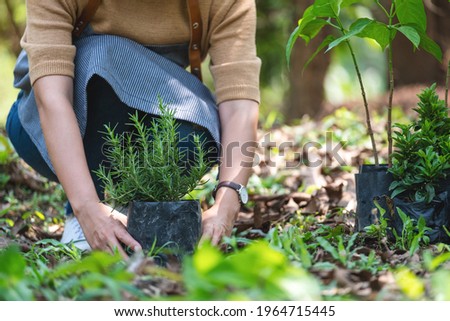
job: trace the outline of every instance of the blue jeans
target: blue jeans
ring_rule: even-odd
[[[100,132],[104,131],[104,124],[116,125],[116,133],[128,132],[133,130],[129,120],[129,114],[135,111],[120,101],[111,86],[102,78],[95,76],[89,82],[87,90],[88,103],[87,126],[83,141],[86,158],[99,199],[104,200],[104,191],[100,180],[92,171],[98,169],[101,164],[107,165],[107,160],[103,153],[104,135]],[[7,117],[6,128],[9,138],[19,156],[29,165],[40,174],[52,181],[58,182],[57,176],[52,171],[47,164],[23,127],[18,116],[18,106],[22,93],[19,93],[18,99],[13,105]],[[211,151],[207,155],[210,160],[216,160],[218,155],[217,147],[212,137],[206,129],[189,122],[179,121],[180,125],[178,129],[178,133],[181,140],[178,148],[185,150],[194,150],[193,134],[201,135],[206,150]],[[140,118],[145,117],[144,122],[149,126],[154,116],[138,111]],[[69,203],[65,208],[68,214],[73,212]],[[187,157],[194,156],[195,153],[186,152]],[[190,158],[184,161],[190,162]]]

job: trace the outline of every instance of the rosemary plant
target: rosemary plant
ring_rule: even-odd
[[[197,187],[203,176],[207,173],[210,164],[207,159],[203,144],[199,135],[193,135],[194,147],[193,160],[187,160],[187,151],[179,147],[180,138],[177,132],[179,124],[174,117],[175,111],[164,104],[160,98],[159,104],[160,116],[153,119],[150,126],[145,125],[143,119],[139,118],[138,113],[130,114],[130,119],[133,131],[118,134],[111,125],[105,125],[105,137],[106,143],[105,154],[109,163],[107,167],[100,166],[96,173],[104,185],[106,197],[105,201],[115,206],[127,205],[130,201],[143,201],[147,202],[166,201],[178,201]]]

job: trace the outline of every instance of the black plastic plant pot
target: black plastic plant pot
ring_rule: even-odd
[[[357,205],[356,212],[356,222],[355,227],[357,231],[363,231],[366,226],[376,223],[378,216],[378,211],[373,201],[377,198],[381,197],[385,195],[389,195],[389,187],[393,180],[392,174],[388,172],[388,165],[361,165],[359,173],[355,175]]]
[[[450,206],[448,192],[444,191],[435,197],[430,203],[422,202],[410,202],[397,197],[391,200],[390,199],[391,205],[387,205],[387,198],[383,198],[380,204],[390,215],[388,223],[391,228],[395,229],[397,235],[402,235],[403,222],[397,211],[400,210],[410,218],[416,220],[416,225],[420,217],[424,217],[425,225],[430,229],[424,233],[430,238],[430,243],[435,243],[439,242],[448,243],[450,242],[450,238],[445,229],[450,230]]]
[[[150,251],[161,253],[169,253],[178,256],[193,253],[199,240],[201,233],[201,211],[200,204],[196,201],[177,201],[175,202],[132,202],[128,214],[128,231],[133,238],[138,241],[146,252]]]

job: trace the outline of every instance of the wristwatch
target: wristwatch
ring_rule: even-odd
[[[248,193],[246,187],[240,184],[234,182],[228,181],[222,181],[215,187],[212,194],[215,199],[215,197],[218,189],[222,187],[227,187],[232,189],[236,191],[239,197],[240,202],[245,205],[248,201]]]

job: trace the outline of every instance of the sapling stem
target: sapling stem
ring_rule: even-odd
[[[376,0],[376,3],[385,14],[388,18],[390,15],[387,11],[385,7],[381,4],[379,0]],[[392,11],[391,9],[391,13],[392,15]],[[391,8],[392,10],[392,7]]]
[[[374,137],[373,129],[372,128],[368,103],[364,86],[358,63],[357,62],[353,49],[349,41],[347,40],[346,42],[350,51],[353,62],[357,75],[358,80],[360,85],[362,97],[363,97],[364,104],[366,116],[367,131],[369,136],[371,140],[374,157],[375,165],[379,166],[378,154]]]
[[[388,52],[388,58],[389,80],[389,89],[388,112],[387,129],[388,147],[388,167],[390,168],[392,164],[391,156],[393,151],[392,127],[392,109],[394,90],[394,80],[393,63],[393,59],[392,46],[390,43],[387,48]]]
[[[390,33],[389,34],[389,44],[387,48],[388,52],[388,61],[389,83],[389,89],[388,112],[387,130],[388,146],[388,167],[391,168],[392,164],[391,156],[393,151],[392,126],[392,110],[394,90],[394,81],[393,58],[393,54],[392,43],[393,39],[392,34],[392,29],[389,29]],[[395,7],[393,2],[390,9],[390,14],[388,15],[389,21],[389,26],[392,25]]]
[[[350,51],[352,58],[354,67],[355,65],[356,74],[358,77],[359,85],[361,88],[361,93],[363,98],[364,104],[364,108],[366,112],[366,116],[367,132],[369,136],[372,143],[373,156],[375,161],[375,165],[378,166],[379,164],[378,159],[378,155],[377,146],[375,142],[375,139],[373,135],[372,124],[370,118],[369,103],[367,102],[366,91],[364,88],[364,85],[358,63],[356,60],[356,56],[352,46],[348,40],[345,40]],[[341,32],[345,35],[346,33],[345,29],[339,17],[336,17],[336,21]]]
[[[446,79],[446,83],[445,100],[445,104],[447,108],[449,107],[448,102],[449,85],[450,79],[450,59],[448,62],[447,74]]]
[[[349,40],[345,40],[346,43],[349,49],[356,72],[357,76],[359,82],[364,103],[365,110],[366,116],[367,131],[371,141],[374,157],[375,165],[378,166],[379,164],[378,158],[378,154],[375,141],[371,123],[369,108],[364,85],[362,80],[362,76],[356,58],[356,56],[350,43]],[[337,24],[343,34],[347,34],[339,17],[336,17]]]

